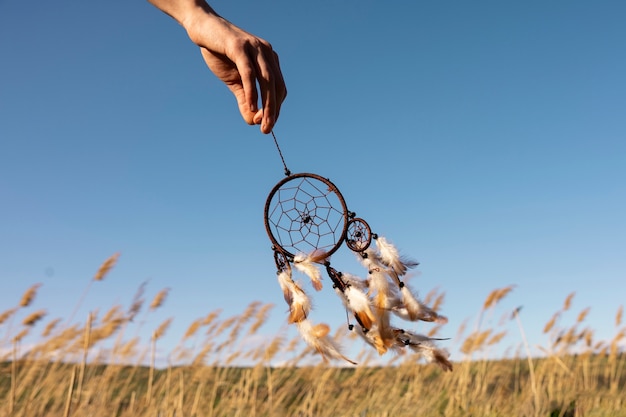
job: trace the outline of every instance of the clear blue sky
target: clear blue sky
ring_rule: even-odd
[[[453,337],[463,320],[473,320],[489,291],[512,284],[517,286],[491,320],[497,326],[499,318],[519,305],[531,345],[546,344],[540,331],[570,292],[577,291],[572,314],[591,306],[587,323],[601,340],[613,337],[615,312],[626,298],[626,3],[619,1],[431,2],[322,1],[314,3],[240,0],[212,2],[214,8],[239,26],[270,41],[280,56],[289,93],[275,131],[292,172],[314,172],[329,178],[341,189],[349,208],[421,264],[410,284],[424,294],[436,286],[447,293],[443,311],[451,320],[441,334]],[[37,282],[43,283],[32,309],[46,308],[50,318],[67,317],[100,264],[113,253],[122,252],[117,266],[103,282],[95,283],[77,317],[83,321],[89,309],[105,309],[117,302],[127,305],[141,282],[149,280],[147,298],[166,287],[172,288],[165,306],[150,318],[153,328],[170,315],[176,317],[166,339],[173,346],[192,320],[220,307],[226,316],[240,312],[253,300],[277,304],[264,331],[273,336],[285,323],[285,309],[262,216],[266,195],[284,175],[272,138],[243,123],[228,90],[205,68],[198,51],[180,26],[145,1],[82,2],[76,1],[27,3],[16,0],[0,1],[0,312],[13,306],[26,288]],[[314,320],[344,326],[345,316],[329,284],[323,293],[316,293]],[[347,261],[334,265],[340,270],[361,274],[360,266]],[[505,345],[516,346],[521,341],[513,328]],[[458,341],[445,342],[457,360]]]

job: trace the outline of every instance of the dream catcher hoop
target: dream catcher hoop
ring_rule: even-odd
[[[400,255],[396,247],[384,238],[372,232],[368,223],[349,210],[341,192],[329,179],[313,173],[291,173],[287,167],[275,135],[271,132],[287,175],[273,187],[266,200],[264,211],[265,228],[272,244],[277,272],[278,281],[289,309],[288,322],[296,325],[304,340],[325,358],[342,359],[352,363],[329,336],[330,328],[324,324],[313,324],[309,318],[312,302],[302,285],[293,279],[294,268],[309,278],[315,291],[322,290],[322,268],[333,282],[333,288],[357,323],[348,325],[348,329],[355,331],[381,355],[389,351],[402,351],[407,348],[421,354],[429,361],[437,363],[445,370],[453,370],[446,350],[436,347],[435,339],[392,325],[392,316],[411,321],[446,323],[447,319],[420,301],[402,280],[409,269],[416,267],[418,263]],[[367,272],[366,278],[338,271],[330,265],[330,257],[344,245],[354,253]]]

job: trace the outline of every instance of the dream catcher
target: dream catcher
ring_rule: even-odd
[[[416,267],[418,263],[401,256],[397,248],[384,237],[372,232],[368,223],[349,210],[341,192],[329,179],[310,173],[292,174],[287,167],[273,131],[273,137],[287,175],[272,188],[265,203],[264,216],[266,231],[272,243],[279,284],[289,307],[288,321],[296,326],[305,341],[325,358],[342,359],[355,364],[342,354],[339,348],[328,335],[330,330],[326,324],[313,324],[309,318],[312,302],[303,286],[294,279],[293,269],[309,278],[316,291],[322,290],[322,270],[330,278],[334,290],[356,323],[348,323],[348,329],[356,332],[381,355],[389,351],[412,350],[421,354],[429,361],[437,363],[445,370],[453,370],[446,351],[437,347],[434,339],[396,326],[391,323],[392,315],[407,321],[420,321],[446,323],[447,319],[421,302],[404,282],[403,278],[409,269]],[[353,252],[367,272],[364,278],[337,270],[331,266],[330,257],[344,245]]]

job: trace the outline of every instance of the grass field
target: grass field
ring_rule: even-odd
[[[583,326],[588,310],[581,311],[573,324],[563,327],[558,318],[571,307],[572,293],[546,322],[543,329],[552,341],[541,358],[530,358],[523,351],[511,359],[487,360],[479,353],[500,343],[505,334],[497,329],[477,328],[465,336],[461,346],[462,360],[454,362],[454,372],[444,372],[434,364],[423,364],[415,354],[398,355],[385,366],[375,366],[370,348],[358,355],[359,366],[332,366],[320,360],[311,366],[312,351],[295,338],[290,340],[283,334],[247,349],[232,350],[241,340],[255,335],[271,313],[272,305],[253,302],[238,316],[224,319],[215,311],[190,323],[180,343],[168,356],[176,364],[157,369],[154,365],[156,347],[171,323],[170,319],[156,325],[148,341],[129,335],[133,319],[141,309],[159,309],[168,293],[162,290],[147,306],[138,295],[129,307],[113,306],[104,314],[91,313],[84,322],[70,326],[58,318],[46,322],[45,310],[27,312],[39,286],[33,285],[14,306],[0,313],[0,324],[5,331],[0,358],[0,416],[394,416],[626,416],[626,359],[622,342],[626,335],[621,306],[613,319],[617,331],[613,339],[605,341],[594,340],[593,330]],[[482,313],[491,312],[512,288],[494,289],[482,305]],[[25,352],[20,341],[33,332],[40,321],[40,341]],[[99,269],[93,281],[102,280],[116,261],[114,256]],[[524,341],[524,328],[515,311],[510,319],[518,322],[520,335]],[[268,366],[277,357],[290,358],[280,367]],[[203,342],[190,347],[184,342],[199,337]],[[14,320],[20,310],[24,310],[19,325]],[[350,343],[349,336],[342,336],[341,343]],[[238,363],[251,364],[242,368]]]

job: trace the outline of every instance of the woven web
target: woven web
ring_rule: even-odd
[[[273,230],[274,237],[283,248],[295,254],[300,253],[308,254],[317,249],[329,251],[342,239],[344,220],[343,207],[339,198],[324,182],[308,177],[301,177],[285,183],[273,196],[268,213],[268,220]]]

